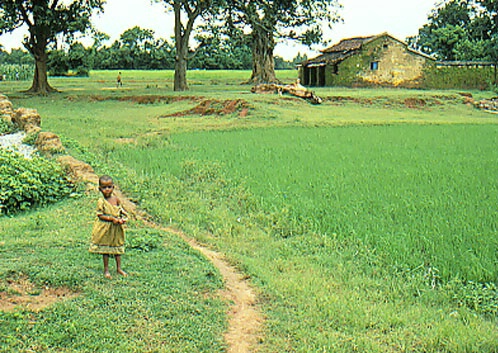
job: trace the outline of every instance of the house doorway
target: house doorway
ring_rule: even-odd
[[[319,67],[318,78],[318,86],[320,87],[324,87],[326,83],[326,76],[325,78],[326,72],[326,66],[321,66]]]

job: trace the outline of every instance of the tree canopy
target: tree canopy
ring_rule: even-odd
[[[51,0],[39,0],[35,1],[25,0],[2,0],[0,8],[0,34],[11,32],[25,24],[28,28],[28,34],[23,41],[23,45],[33,57],[35,61],[35,70],[32,85],[29,92],[45,94],[55,90],[48,83],[47,74],[48,46],[56,44],[58,36],[71,41],[76,33],[83,33],[91,27],[90,18],[94,11],[102,11],[105,0],[77,0],[73,1]]]
[[[313,0],[299,1],[277,0],[273,1],[255,0],[227,0],[226,14],[228,26],[236,26],[249,27],[251,34],[252,58],[253,63],[251,81],[256,83],[261,82],[276,82],[274,67],[274,49],[278,40],[294,40],[306,45],[316,44],[323,40],[323,27],[330,26],[339,20],[337,9],[341,7],[336,0]]]
[[[433,9],[428,18],[428,23],[423,26],[416,37],[409,38],[409,43],[416,48],[434,56],[439,60],[454,61],[487,61],[491,60],[496,61],[496,46],[498,35],[498,28],[497,17],[498,4],[496,0],[446,0]]]

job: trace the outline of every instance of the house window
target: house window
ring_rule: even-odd
[[[379,66],[379,62],[377,61],[373,61],[375,62],[371,62],[370,67],[371,70],[378,70]]]

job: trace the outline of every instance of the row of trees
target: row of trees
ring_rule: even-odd
[[[336,11],[339,7],[337,0],[311,0],[299,1],[277,0],[272,1],[256,0],[153,0],[164,5],[166,9],[173,12],[175,20],[174,33],[174,68],[175,72],[174,89],[178,91],[188,90],[186,77],[187,63],[195,57],[195,51],[188,45],[195,31],[199,31],[197,52],[218,60],[220,55],[215,51],[209,51],[209,43],[216,39],[222,44],[225,38],[245,40],[243,33],[249,33],[252,74],[250,80],[254,82],[276,82],[274,57],[273,53],[277,39],[293,40],[309,45],[322,41],[324,25],[331,25],[339,19]],[[48,83],[47,74],[49,51],[54,48],[59,38],[63,39],[76,50],[74,39],[77,34],[87,34],[92,30],[91,17],[94,13],[103,11],[104,0],[75,0],[71,1],[55,0],[3,0],[0,4],[0,34],[10,32],[23,25],[28,27],[29,34],[24,40],[23,45],[33,57],[35,62],[35,71],[30,92],[46,94],[55,90]],[[135,62],[134,53],[151,51],[158,55],[158,61],[169,59],[163,53],[168,52],[166,41],[145,47],[146,43],[153,44],[144,39],[142,48],[138,51],[133,48],[125,46],[123,50],[129,50],[131,62]],[[95,41],[93,54],[98,55],[98,41],[103,38],[93,29]],[[115,53],[122,49],[118,42],[115,48],[109,52]],[[242,51],[235,54],[244,54],[245,45],[234,48]],[[197,25],[202,18],[202,28]],[[163,46],[163,50],[157,49]]]
[[[48,66],[49,72],[53,75],[64,75],[71,71],[75,72],[79,75],[85,75],[92,69],[173,69],[175,61],[175,46],[163,39],[155,39],[154,31],[136,27],[126,30],[111,46],[102,46],[100,41],[95,41],[94,45],[86,49],[81,43],[75,42],[66,50],[55,50],[50,52]],[[252,63],[252,56],[248,38],[242,34],[231,38],[217,34],[209,38],[196,38],[198,42],[203,42],[189,60],[189,69],[239,69],[250,70]],[[286,61],[282,58],[275,56],[275,69],[286,69],[293,68],[307,58],[299,54],[291,61]],[[100,36],[104,39],[108,36]]]
[[[413,47],[434,56],[439,60],[452,61],[491,61],[496,62],[498,58],[498,0],[446,0],[439,4],[428,17],[428,22],[419,31],[418,35],[407,40]]]

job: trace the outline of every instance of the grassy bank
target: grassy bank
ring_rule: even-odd
[[[131,223],[128,230],[129,246],[124,257],[124,268],[132,275],[127,278],[115,278],[109,282],[102,277],[102,257],[88,253],[88,241],[96,202],[95,197],[82,197],[11,218],[0,218],[0,288],[3,292],[2,304],[8,294],[14,302],[20,303],[23,298],[34,303],[54,288],[66,288],[65,298],[54,299],[55,303],[39,311],[29,307],[0,313],[0,352],[143,352],[150,351],[173,352],[221,352],[224,346],[222,335],[225,329],[224,314],[226,306],[215,293],[222,285],[216,270],[204,259],[177,238],[157,230],[151,230],[138,222]]]
[[[124,189],[160,223],[177,226],[222,252],[249,277],[260,293],[260,305],[267,319],[259,350],[265,352],[497,352],[497,295],[496,176],[498,118],[464,104],[459,92],[441,91],[318,89],[325,102],[317,107],[296,98],[249,94],[250,87],[238,84],[248,73],[190,72],[191,91],[182,93],[173,92],[160,73],[124,72],[125,89],[113,88],[114,72],[101,72],[84,79],[53,81],[64,93],[48,97],[28,97],[16,92],[18,86],[7,86],[14,105],[36,108],[42,116],[43,129],[61,134],[74,154],[92,163],[99,172],[112,173]],[[100,296],[119,302],[116,317],[129,317],[150,333],[147,346],[137,335],[123,336],[127,329],[117,319],[107,331],[92,338],[95,342],[108,342],[111,332],[118,333],[115,341],[123,351],[158,347],[160,339],[172,343],[167,351],[181,351],[186,326],[195,333],[192,351],[222,352],[221,332],[224,328],[224,306],[213,294],[222,284],[210,265],[176,239],[161,233],[165,244],[148,253],[132,252],[125,259],[138,275],[112,283],[113,296],[103,280],[93,278],[102,264],[85,252],[93,203],[86,197],[8,220],[2,218],[1,276],[5,281],[14,276],[27,276],[36,283],[68,286],[83,293],[63,306],[78,328],[94,327],[75,314],[91,306],[97,323],[109,308],[99,300]],[[5,320],[4,337],[17,328],[20,333],[10,347],[57,346],[70,351],[90,351],[90,346],[70,347],[42,339],[23,346],[23,338],[40,331],[38,323],[52,322],[52,337],[72,337],[71,330],[56,319],[61,305],[36,314],[34,324],[30,324],[31,313],[1,314]],[[164,116],[191,109],[204,100],[241,99],[248,103],[248,114]],[[150,96],[193,97],[179,100],[158,99],[149,104],[128,98]],[[38,249],[23,263],[11,262],[36,245]],[[132,225],[131,237],[141,238],[144,225]],[[75,218],[72,222],[59,220],[61,211]],[[61,252],[78,255],[57,261]],[[476,98],[487,96],[487,92],[472,92]],[[289,82],[296,72],[286,72]],[[30,239],[21,234],[34,232]]]

